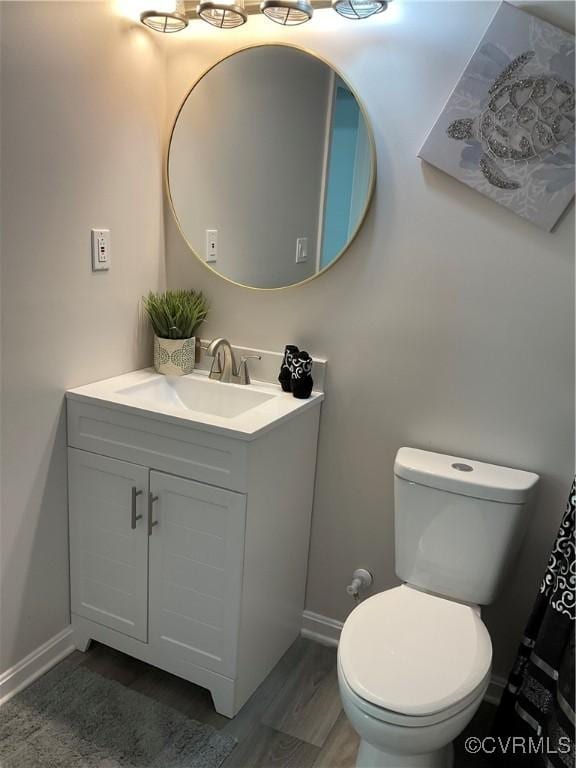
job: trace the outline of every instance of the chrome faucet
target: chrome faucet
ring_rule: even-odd
[[[213,357],[213,360],[209,375],[209,378],[226,383],[232,383],[244,385],[250,384],[250,378],[247,364],[247,360],[251,358],[261,359],[261,355],[250,355],[241,357],[239,366],[237,366],[233,350],[229,341],[224,338],[216,338],[206,348],[207,355]]]
[[[209,375],[209,378],[229,383],[238,378],[238,372],[234,355],[230,342],[224,338],[218,338],[211,341],[207,348],[207,354],[214,358]]]

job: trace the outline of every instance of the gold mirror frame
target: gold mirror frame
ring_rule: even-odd
[[[273,43],[260,43],[244,46],[223,57],[203,72],[188,91],[178,109],[170,132],[165,163],[165,177],[166,191],[172,214],[179,232],[182,238],[193,255],[203,266],[213,274],[235,286],[256,291],[275,292],[299,287],[311,282],[324,274],[335,265],[352,245],[365,221],[373,199],[377,172],[377,162],[376,147],[372,127],[366,108],[347,78],[335,67],[328,60],[306,48],[291,43],[275,42]],[[253,49],[269,47],[282,47],[295,49],[315,58],[330,68],[346,85],[354,96],[357,102],[365,123],[370,145],[371,167],[367,198],[355,229],[345,246],[341,249],[327,266],[302,281],[288,285],[268,288],[263,288],[244,284],[231,279],[220,273],[199,256],[188,240],[182,229],[175,208],[171,193],[169,169],[170,151],[176,125],[187,100],[196,86],[216,67],[223,62],[242,52]]]

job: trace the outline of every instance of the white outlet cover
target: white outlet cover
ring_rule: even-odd
[[[111,255],[110,250],[111,246],[110,239],[110,229],[91,229],[92,259],[92,271],[109,271]]]

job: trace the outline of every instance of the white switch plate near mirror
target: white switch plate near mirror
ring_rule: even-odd
[[[206,232],[206,254],[205,261],[208,263],[213,263],[217,261],[218,251],[218,231],[214,229],[207,229]]]
[[[307,262],[308,258],[308,237],[298,237],[296,243],[296,263],[303,263]]]

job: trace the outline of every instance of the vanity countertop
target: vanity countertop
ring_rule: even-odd
[[[135,414],[162,421],[244,440],[252,440],[271,429],[311,408],[318,407],[324,398],[324,393],[315,391],[308,400],[295,399],[290,393],[284,393],[278,385],[257,381],[247,385],[229,384],[209,379],[206,371],[198,370],[187,376],[179,377],[163,376],[149,368],[129,373],[68,390],[65,395],[69,399],[99,405],[123,412]]]

